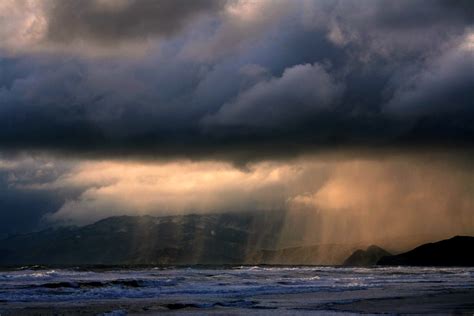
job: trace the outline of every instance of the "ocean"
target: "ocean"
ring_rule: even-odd
[[[411,307],[414,311],[469,312],[474,309],[474,268],[394,267],[357,268],[321,266],[298,266],[292,267],[266,266],[193,267],[99,268],[56,268],[34,267],[11,268],[0,272],[0,315],[21,314],[30,315],[41,310],[44,315],[58,311],[71,315],[79,311],[99,315],[151,314],[158,313],[189,314],[285,314],[339,314],[383,312],[394,313],[411,311],[402,309]]]

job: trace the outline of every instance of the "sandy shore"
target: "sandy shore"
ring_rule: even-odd
[[[438,314],[459,314],[474,315],[474,290],[449,293],[395,298],[361,300],[353,303],[328,305],[329,310],[338,311],[346,311],[360,313],[384,313],[407,314],[427,314],[431,315]]]
[[[226,301],[214,303],[208,298],[197,300],[188,301],[184,298],[177,297],[163,301],[159,299],[119,300],[69,303],[59,303],[52,305],[48,303],[0,303],[0,312],[1,316],[18,315],[34,316],[45,315],[150,315],[156,314],[177,315],[275,315],[312,315],[316,314],[327,315],[346,315],[362,313],[371,314],[387,313],[392,314],[405,314],[446,315],[451,314],[474,315],[474,289],[467,289],[442,293],[405,295],[396,296],[395,293],[376,293],[372,291],[357,291],[341,293],[315,293],[280,295],[264,295],[242,298],[241,302],[235,302],[238,306],[232,306],[232,302]]]

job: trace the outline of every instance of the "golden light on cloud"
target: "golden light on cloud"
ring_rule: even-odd
[[[246,171],[235,168],[228,163],[208,162],[192,162],[184,161],[159,164],[144,164],[129,162],[91,162],[80,164],[75,170],[53,182],[41,187],[89,187],[78,200],[68,202],[56,213],[52,214],[52,219],[73,219],[90,221],[104,216],[104,211],[107,215],[130,214],[164,214],[213,212],[224,211],[266,210],[284,207],[286,192],[290,190],[284,183],[293,183],[298,180],[300,171],[296,170],[294,166],[274,163],[265,163],[259,164]]]
[[[45,3],[31,0],[23,1],[6,0],[0,2],[0,19],[1,23],[0,34],[0,48],[5,48],[12,52],[21,51],[36,45],[44,38],[47,26],[47,23],[44,15]]]
[[[387,240],[398,241],[400,246],[406,245],[399,239],[410,234],[410,245],[436,238],[443,238],[458,234],[473,234],[474,220],[474,171],[443,157],[430,160],[407,156],[376,160],[326,160],[313,157],[307,157],[290,161],[270,161],[251,164],[245,169],[239,169],[228,163],[208,161],[141,162],[137,161],[82,161],[53,181],[29,184],[26,188],[30,190],[46,190],[79,189],[82,193],[75,198],[67,200],[60,209],[47,215],[48,221],[84,224],[111,216],[126,215],[170,215],[198,213],[244,212],[262,212],[278,210],[287,212],[285,227],[281,237],[283,245],[286,238],[296,232],[304,236],[304,244],[362,242],[383,244]]]
[[[474,178],[473,172],[454,168],[449,162],[433,161],[423,163],[415,159],[392,159],[385,161],[356,161],[340,162],[333,165],[328,179],[317,191],[307,194],[298,195],[290,199],[290,207],[295,210],[310,209],[318,212],[326,223],[320,227],[326,231],[322,235],[326,242],[358,240],[372,241],[376,239],[394,240],[410,233],[415,241],[426,241],[433,237],[448,237],[457,233],[472,234],[474,225],[474,189],[472,185]]]
[[[472,31],[468,32],[462,45],[463,48],[468,51],[474,51],[474,30],[470,30]]]
[[[244,20],[252,20],[258,17],[261,13],[263,7],[267,5],[267,1],[243,0],[239,0],[232,4],[227,7],[228,14],[234,17]]]

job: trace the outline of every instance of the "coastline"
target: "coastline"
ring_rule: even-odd
[[[108,315],[112,316],[125,315],[149,315],[160,313],[171,315],[200,315],[204,314],[219,315],[239,315],[244,313],[250,315],[304,315],[315,314],[344,315],[356,313],[377,314],[381,313],[410,314],[461,314],[472,315],[474,311],[474,288],[441,292],[397,296],[392,290],[387,293],[376,293],[372,291],[361,290],[338,293],[307,293],[276,295],[260,295],[247,297],[241,300],[249,302],[248,306],[225,306],[224,302],[218,302],[212,305],[205,299],[187,301],[185,297],[144,299],[124,299],[67,303],[24,303],[18,302],[12,303],[0,302],[0,312],[1,316],[20,315],[30,316],[35,315]]]

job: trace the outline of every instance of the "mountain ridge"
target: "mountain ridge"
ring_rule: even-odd
[[[10,236],[0,241],[0,265],[187,265],[202,264],[206,265],[235,264],[318,265],[340,265],[352,255],[358,253],[359,260],[365,260],[361,265],[371,265],[388,253],[377,250],[374,258],[373,247],[368,247],[369,254],[357,252],[365,244],[359,243],[303,244],[296,233],[294,241],[284,244],[278,242],[285,223],[285,212],[246,212],[240,213],[194,214],[156,217],[147,215],[141,216],[118,216],[106,218],[85,226],[66,226],[49,228],[41,231]],[[301,246],[287,246],[299,243]]]
[[[384,249],[375,245],[371,245],[365,250],[359,249],[354,252],[344,261],[343,266],[371,266],[376,265],[381,258],[385,256],[390,256],[391,254]]]
[[[399,265],[422,266],[474,266],[474,237],[470,236],[455,236],[451,238],[421,245],[409,251],[396,255],[383,257],[376,263],[379,265]]]

